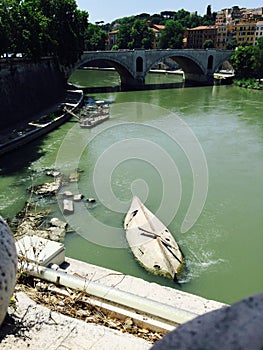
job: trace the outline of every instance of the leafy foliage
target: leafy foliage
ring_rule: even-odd
[[[127,49],[141,48],[148,49],[152,48],[152,46],[154,39],[154,34],[152,30],[147,26],[146,20],[135,19],[132,27],[127,23],[126,23],[119,27],[117,39],[117,44],[120,49]]]
[[[85,32],[85,49],[88,50],[92,51],[99,50],[105,50],[105,44],[107,36],[106,32],[105,32],[100,26],[89,23],[87,28]]]
[[[263,37],[259,37],[257,41],[257,44],[261,51],[263,48]]]
[[[263,51],[258,44],[257,46],[239,46],[235,51],[231,58],[231,62],[233,66],[235,73],[237,79],[242,78],[262,78],[263,74]]]
[[[75,0],[2,0],[0,4],[0,54],[2,55],[10,53],[14,54],[21,53],[25,56],[32,58],[36,60],[45,55],[53,55],[59,58],[60,63],[68,65],[74,63],[84,48],[84,33],[87,26],[88,16],[87,12],[78,10]]]
[[[171,20],[167,20],[165,28],[160,38],[159,43],[159,48],[163,48],[162,49],[166,48],[181,49],[183,45],[183,37],[185,29],[180,22],[181,21],[175,20],[177,21]]]
[[[128,44],[128,48],[132,49],[135,48],[141,48],[148,49],[152,48],[152,44],[154,39],[154,34],[152,30],[147,26],[146,20],[144,20],[136,19],[132,28],[131,33],[131,40]]]
[[[164,11],[159,14],[155,14],[151,15],[144,13],[134,16],[126,17],[114,20],[110,25],[107,25],[107,29],[114,30],[118,29],[118,39],[117,46],[121,49],[144,48],[151,48],[153,44],[153,39],[150,45],[150,39],[152,34],[145,25],[148,20],[153,24],[160,25],[165,25],[165,29],[162,33],[158,46],[161,48],[182,48],[183,44],[183,33],[186,28],[191,28],[203,25],[214,25],[216,13],[211,13],[211,6],[209,5],[207,9],[207,14],[203,17],[197,14],[197,12],[191,13],[183,9],[177,11]],[[143,33],[144,37],[141,37]]]
[[[205,41],[203,45],[204,50],[205,49],[214,48],[214,44],[213,40],[209,39]]]

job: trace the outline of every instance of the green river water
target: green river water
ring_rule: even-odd
[[[88,209],[82,204],[76,205],[74,215],[65,218],[74,230],[65,237],[66,255],[75,258],[205,297],[228,303],[232,303],[249,295],[263,291],[263,276],[260,270],[263,265],[263,217],[262,213],[263,203],[263,106],[262,91],[247,90],[233,86],[200,87],[98,94],[94,97],[111,101],[111,119],[90,130],[80,129],[74,118],[48,135],[2,158],[0,168],[0,211],[2,216],[12,218],[30,197],[27,187],[48,180],[42,169],[59,167],[63,172],[70,173],[77,167],[82,170],[79,183],[71,186],[71,190],[97,199],[97,205]],[[126,244],[123,220],[134,193],[140,196],[149,208],[167,225],[179,244],[185,256],[185,270],[178,285],[167,279],[149,274],[136,262]],[[113,86],[119,83],[119,76],[113,71],[77,71],[70,80],[80,86]],[[51,200],[43,198],[36,201],[36,206],[51,208],[56,216],[63,217],[59,208],[60,198]],[[154,74],[147,77],[149,83],[179,81],[179,77]]]

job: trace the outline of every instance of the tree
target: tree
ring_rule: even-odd
[[[228,43],[227,41],[226,48],[226,49],[231,50],[236,48],[237,46],[237,41],[234,39],[230,40]]]
[[[89,23],[87,28],[85,32],[85,47],[86,49],[91,51],[100,50],[105,50],[105,44],[107,36],[106,32],[100,28],[100,26]]]
[[[128,23],[122,24],[119,28],[117,36],[117,44],[120,49],[128,49],[141,48],[148,49],[152,48],[154,39],[154,33],[147,25],[146,20],[136,19],[135,20],[132,26]]]
[[[128,23],[121,25],[119,28],[117,36],[117,44],[120,49],[127,49],[129,44],[130,41],[131,43],[131,28],[129,24],[130,23]]]
[[[88,12],[78,10],[75,0],[1,0],[0,5],[0,54],[11,52],[14,55],[19,52],[37,60],[43,55],[52,55],[57,56],[61,64],[72,64],[77,60],[84,48],[84,35],[88,22]]]
[[[214,48],[214,44],[213,40],[209,39],[207,40],[203,43],[203,48],[205,49]]]
[[[151,49],[153,45],[154,37],[154,32],[147,25],[146,20],[141,20],[137,19],[135,21],[131,31],[131,40],[128,45],[128,48],[138,48]]]
[[[254,47],[255,63],[254,68],[254,76],[259,79],[263,78],[263,42],[263,38],[260,38],[261,40],[258,39],[259,43]]]
[[[256,58],[256,54],[257,52],[253,46],[244,46],[246,47],[239,46],[235,51],[232,57],[231,58],[231,62],[235,72],[235,76],[238,78],[252,78],[257,77],[259,68],[259,64]]]
[[[216,12],[214,12],[212,13],[211,9],[211,5],[208,5],[207,8],[206,15],[203,16],[202,21],[202,25],[207,25],[205,26],[213,25],[215,24],[216,14]]]
[[[209,17],[213,16],[212,15],[211,9],[211,5],[208,5],[207,8],[206,15]]]
[[[52,50],[62,64],[69,65],[75,62],[79,57],[84,48],[84,33],[88,23],[88,13],[85,11],[81,11],[77,9],[77,5],[75,0],[35,0],[39,2],[39,6],[42,10],[44,16],[50,19],[48,29],[52,45]]]
[[[165,29],[163,31],[159,41],[159,48],[165,49],[166,48],[181,49],[183,45],[183,38],[185,29],[179,21],[168,20],[166,23]]]
[[[261,38],[258,38],[257,42],[257,46],[261,49],[259,50],[263,50],[263,37],[259,37]]]

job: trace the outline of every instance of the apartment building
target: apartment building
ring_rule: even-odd
[[[216,47],[220,49],[224,49],[226,48],[227,40],[228,27],[227,25],[222,23],[221,25],[217,25],[217,32]]]
[[[207,40],[212,40],[214,47],[216,47],[217,37],[217,27],[215,26],[199,26],[199,27],[188,29],[187,28],[185,36],[186,40],[186,48],[202,49],[204,44]]]
[[[234,37],[238,46],[243,45],[254,45],[255,39],[256,27],[256,23],[254,22],[242,22],[240,23],[236,23],[235,26],[235,33]]]
[[[236,43],[236,45],[255,45],[259,37],[263,37],[263,8],[249,9],[240,8],[236,5],[230,9],[223,9],[217,12],[216,19],[214,27],[199,27],[188,29],[185,34],[184,43],[184,48],[202,48],[205,41],[209,39],[213,40],[215,48],[222,49],[228,49],[228,43],[232,41]]]
[[[256,31],[254,39],[254,45],[256,45],[258,39],[262,37],[263,37],[263,21],[260,21],[256,23]]]

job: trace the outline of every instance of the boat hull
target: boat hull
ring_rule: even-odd
[[[88,117],[86,121],[85,119],[81,121],[80,122],[80,127],[83,128],[91,128],[95,126],[100,124],[109,119],[110,116],[108,115],[105,115],[97,117],[93,120],[90,120]]]
[[[12,139],[11,140],[0,145],[0,156],[12,151],[30,142],[35,140],[44,135],[55,129],[63,124],[71,118],[71,113],[65,112],[60,116],[50,122],[43,125],[39,125],[36,123],[29,123],[28,126],[33,127],[32,130],[29,131]],[[71,111],[80,106],[83,100],[83,92],[79,92],[79,98],[76,103],[70,106]]]
[[[173,236],[161,221],[148,209],[141,202],[138,197],[134,197],[130,208],[124,220],[124,226],[126,233],[126,238],[133,253],[136,258],[145,269],[155,274],[171,278],[177,280],[178,276],[183,264],[183,255]]]

